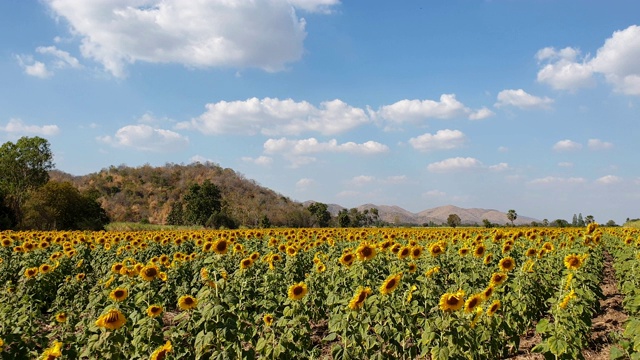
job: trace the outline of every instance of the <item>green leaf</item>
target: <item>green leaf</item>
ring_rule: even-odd
[[[541,319],[536,326],[536,332],[542,334],[547,332],[550,324],[548,319]]]
[[[623,359],[627,356],[626,355],[622,349],[621,349],[617,346],[612,346],[610,349],[610,357],[608,357],[612,360]]]
[[[337,334],[335,333],[331,333],[325,337],[322,341],[325,342],[331,342],[336,340],[337,336]]]

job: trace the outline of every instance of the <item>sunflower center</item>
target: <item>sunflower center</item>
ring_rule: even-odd
[[[459,304],[459,299],[455,296],[449,296],[446,301],[447,305],[451,306],[455,306]]]
[[[157,270],[154,268],[147,268],[145,271],[145,275],[148,277],[155,277],[157,274]]]
[[[114,294],[115,297],[118,298],[124,297],[125,294],[123,290],[116,290]]]
[[[188,297],[184,299],[184,303],[187,305],[191,305],[195,302],[194,301],[191,297]]]
[[[303,293],[303,288],[301,286],[298,286],[294,287],[293,292],[295,296],[299,295]]]
[[[394,279],[392,279],[388,281],[385,288],[387,289],[391,289],[392,288],[396,285],[396,280]]]
[[[368,257],[372,255],[372,249],[369,247],[365,247],[361,250],[361,254],[365,257]]]

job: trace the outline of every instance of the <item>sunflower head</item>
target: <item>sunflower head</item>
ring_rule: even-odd
[[[27,268],[24,273],[25,277],[29,278],[33,278],[34,277],[38,274],[39,268],[37,267],[33,267],[31,268]]]
[[[505,273],[493,273],[491,277],[490,284],[492,286],[496,286],[502,284],[507,278],[507,274]]]
[[[151,281],[158,275],[159,271],[158,267],[154,264],[150,264],[141,268],[139,274],[142,279],[146,281]]]
[[[500,300],[495,300],[490,306],[487,311],[487,315],[489,316],[493,316],[499,309],[501,305],[501,304]]]
[[[252,266],[253,264],[253,260],[249,257],[250,258],[245,258],[241,260],[240,265],[240,269],[246,269]]]
[[[443,311],[456,311],[462,308],[464,304],[464,292],[460,291],[454,293],[446,293],[441,296],[439,303],[439,308]]]
[[[156,317],[162,313],[163,311],[163,307],[159,305],[150,305],[147,309],[147,315],[150,317]]]
[[[569,254],[571,255],[567,255],[564,259],[564,264],[567,269],[571,270],[575,270],[579,269],[582,265],[583,261],[581,257],[575,254]]]
[[[126,322],[126,317],[119,310],[115,309],[111,309],[105,314],[99,317],[99,318],[96,322],[96,326],[104,328],[111,330],[116,330],[122,327]]]
[[[483,300],[483,295],[481,294],[475,294],[477,295],[470,296],[467,300],[464,305],[464,311],[468,313],[471,313],[475,311],[478,306],[479,305],[480,305]]]
[[[356,310],[360,309],[363,305],[367,297],[371,294],[372,290],[368,287],[364,288],[365,287],[360,287],[356,292],[353,297],[350,301],[348,305],[348,307],[352,310]]]
[[[415,246],[411,249],[411,253],[410,255],[413,260],[420,258],[420,255],[421,257],[423,251],[423,247],[421,246]]]
[[[362,243],[356,250],[356,254],[359,260],[363,261],[367,261],[371,259],[376,256],[376,251],[375,247],[365,243]]]
[[[117,288],[113,290],[110,293],[109,297],[114,301],[120,302],[126,299],[128,295],[128,290],[125,288]]]
[[[347,252],[342,255],[339,260],[341,264],[348,267],[352,265],[355,259],[355,256],[351,253]]]
[[[499,263],[499,267],[501,271],[506,272],[513,270],[515,267],[515,262],[513,258],[511,257],[506,257],[502,259],[501,259]]]
[[[477,246],[476,246],[473,253],[474,257],[481,258],[483,257],[486,251],[486,247],[483,245],[479,245]]]
[[[178,303],[178,307],[183,310],[190,310],[196,307],[198,302],[197,299],[190,295],[184,295],[179,298]]]
[[[55,319],[58,323],[62,323],[66,322],[67,318],[67,314],[65,312],[61,312],[55,315]]]
[[[408,246],[403,246],[398,253],[398,258],[403,259],[410,255],[411,251],[411,248]]]
[[[303,282],[301,282],[290,286],[288,290],[288,295],[289,299],[294,300],[299,300],[303,298],[307,294],[308,290],[307,285]]]
[[[169,352],[172,352],[172,345],[170,341],[167,341],[165,344],[155,350],[152,354],[150,359],[153,360],[164,360]]]
[[[269,327],[273,324],[274,320],[274,318],[272,314],[265,314],[263,317],[263,321],[265,325]]]
[[[383,283],[380,288],[380,292],[384,295],[390,294],[392,292],[397,288],[400,283],[403,274],[401,273],[397,273],[399,274],[393,274],[388,277],[387,278]]]

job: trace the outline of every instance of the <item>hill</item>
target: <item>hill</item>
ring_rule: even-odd
[[[51,180],[72,182],[80,191],[93,193],[113,221],[122,222],[149,222],[155,224],[165,224],[172,205],[186,193],[192,183],[201,183],[207,178],[220,189],[223,200],[223,210],[241,225],[248,226],[257,226],[262,218],[266,215],[274,226],[309,226],[309,220],[303,205],[260,185],[229,168],[224,168],[212,163],[186,165],[169,164],[159,167],[147,165],[139,167],[112,166],[99,172],[81,176],[74,176],[58,171],[49,172]]]

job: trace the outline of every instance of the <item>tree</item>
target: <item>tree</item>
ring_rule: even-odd
[[[351,221],[349,215],[349,214],[346,209],[343,209],[339,211],[338,218],[338,222],[339,226],[345,228],[350,226],[351,225]]]
[[[14,212],[18,225],[22,219],[22,207],[27,198],[30,191],[46,184],[49,179],[48,171],[52,169],[54,165],[52,161],[53,157],[50,147],[49,142],[45,139],[38,137],[22,137],[15,142],[17,143],[7,142],[0,147],[0,191],[4,192],[8,207]]]
[[[331,219],[331,215],[328,210],[328,206],[323,203],[316,202],[312,204],[307,208],[315,218],[317,226],[320,227],[328,227]]]
[[[587,215],[585,218],[585,222],[587,225],[595,222],[594,216],[592,215]]]
[[[486,228],[490,228],[494,225],[486,218],[482,220],[485,227]]]
[[[547,226],[549,226],[549,220],[545,218],[544,220],[543,218],[542,225],[546,227]]]
[[[272,226],[270,221],[266,214],[264,214],[260,222],[260,227],[263,228],[269,228]]]
[[[184,206],[182,201],[177,201],[172,204],[166,221],[168,225],[184,225]]]
[[[456,214],[449,214],[448,218],[447,219],[447,223],[449,226],[454,228],[460,225],[461,224],[461,220],[459,216]]]
[[[578,225],[578,221],[577,216],[575,213],[573,216],[572,222],[572,226],[577,227]]]
[[[507,217],[511,222],[512,226],[514,226],[514,222],[517,218],[517,214],[515,210],[513,209],[509,209],[507,213]]]
[[[221,194],[219,189],[207,179],[203,183],[202,185],[196,184],[191,185],[187,194],[184,195],[183,199],[185,203],[185,209],[184,218],[186,223],[205,226],[210,217],[215,213],[221,211]]]
[[[607,227],[613,227],[618,226],[614,220],[609,220],[606,224]]]
[[[51,181],[34,191],[24,205],[24,212],[23,227],[31,229],[44,230],[103,230],[109,219],[105,211],[91,194],[82,194],[69,182]]]
[[[584,227],[586,225],[583,218],[581,213],[579,213],[577,220],[577,226],[580,227]]]
[[[16,220],[14,212],[9,207],[5,205],[4,199],[4,195],[0,190],[0,231],[9,229],[13,228],[16,224]]]

